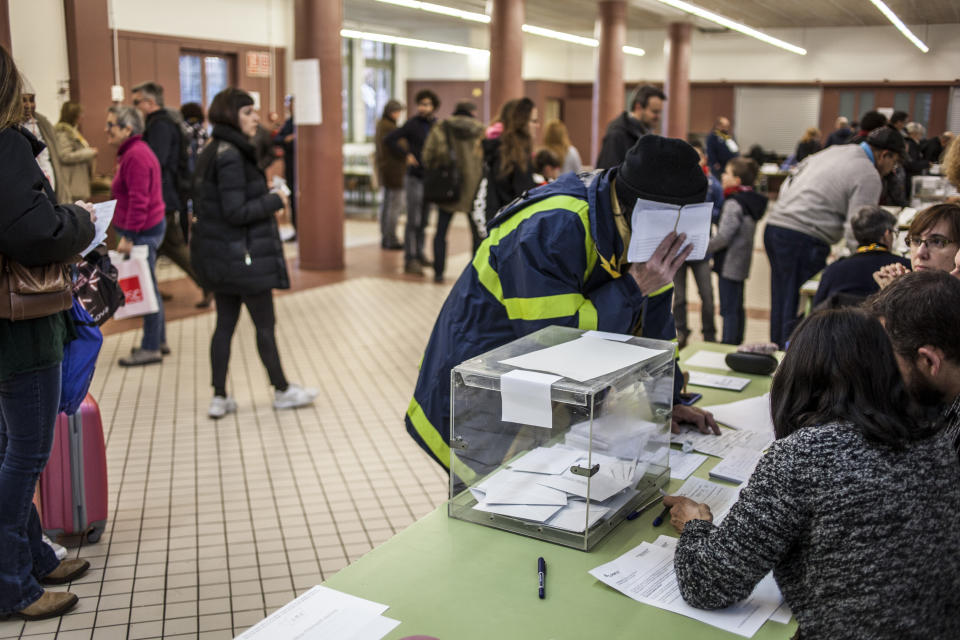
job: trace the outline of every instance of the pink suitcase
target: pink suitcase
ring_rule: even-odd
[[[75,535],[87,533],[87,541],[96,542],[105,529],[107,514],[107,472],[103,431],[99,406],[88,393],[76,414],[70,415],[62,414],[58,416],[52,449],[47,465],[40,478],[41,521],[45,531],[54,541],[59,534]]]

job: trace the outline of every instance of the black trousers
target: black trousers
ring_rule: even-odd
[[[270,382],[278,391],[285,391],[288,386],[280,361],[275,336],[275,313],[273,304],[272,291],[268,290],[264,292],[250,295],[215,294],[217,321],[211,344],[212,382],[216,396],[226,396],[226,378],[233,334],[239,317],[242,304],[246,306],[255,326],[257,347],[260,358],[267,371]]]

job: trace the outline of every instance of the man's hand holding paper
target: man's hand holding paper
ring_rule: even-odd
[[[659,244],[654,252],[646,262],[631,264],[629,272],[636,282],[644,295],[648,295],[672,282],[675,274],[694,248],[693,244],[687,243],[685,234],[680,234],[670,231]]]

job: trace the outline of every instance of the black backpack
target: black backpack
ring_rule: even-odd
[[[425,201],[441,204],[457,202],[460,198],[462,183],[462,176],[458,165],[454,146],[452,142],[448,123],[445,121],[440,124],[443,130],[447,147],[447,160],[438,166],[424,166],[423,187]]]

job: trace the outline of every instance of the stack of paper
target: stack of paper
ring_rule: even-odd
[[[752,430],[773,435],[774,431],[770,408],[769,392],[759,396],[730,403],[703,407],[704,411],[710,411],[717,421],[731,428],[741,430]]]
[[[709,473],[710,477],[739,484],[747,482],[763,455],[761,452],[741,447],[733,447],[727,455]]]
[[[733,505],[739,497],[739,488],[723,486],[700,478],[691,477],[673,495],[685,496],[698,503],[704,503],[709,507],[713,516],[713,523],[719,526]]]
[[[691,385],[730,390],[737,391],[742,391],[750,381],[750,379],[737,376],[729,376],[713,374],[700,371],[690,370],[688,382]]]
[[[596,378],[645,361],[663,353],[663,350],[656,350],[615,341],[598,339],[594,337],[580,338],[564,343],[504,360],[500,363],[518,368],[549,372],[582,382]]]
[[[686,453],[676,450],[671,450],[669,455],[670,475],[671,479],[685,480],[701,465],[706,461],[707,456],[694,453]]]
[[[380,615],[390,607],[318,585],[286,605],[240,635],[236,640],[273,640],[281,638],[328,638],[332,640],[380,640],[401,623]]]
[[[623,555],[588,572],[595,578],[639,602],[677,613],[745,637],[752,637],[781,604],[782,598],[772,575],[767,575],[746,599],[730,607],[720,610],[707,610],[697,609],[686,603],[681,596],[673,564],[674,549],[645,542]]]
[[[727,354],[719,352],[701,350],[689,357],[684,363],[684,368],[689,367],[705,368],[716,369],[726,371],[732,371],[727,365],[725,359]]]

